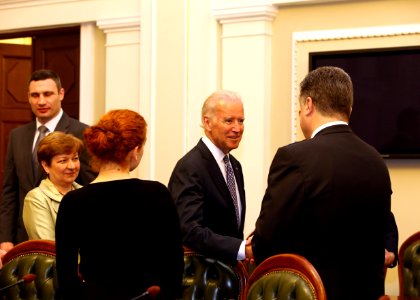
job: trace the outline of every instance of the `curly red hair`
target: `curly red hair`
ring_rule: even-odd
[[[84,136],[88,149],[91,154],[93,159],[92,164],[94,169],[97,169],[98,165],[107,162],[114,162],[120,164],[124,162],[129,152],[133,150],[136,146],[142,147],[145,142],[146,138],[147,123],[141,115],[131,110],[125,109],[119,109],[110,111],[101,117],[97,124],[85,129]]]

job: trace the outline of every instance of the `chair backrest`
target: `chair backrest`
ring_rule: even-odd
[[[293,254],[278,254],[268,258],[258,265],[250,276],[247,282],[244,293],[244,299],[251,300],[257,299],[262,300],[270,300],[274,299],[281,300],[326,300],[326,294],[324,286],[318,273],[312,264],[305,258],[299,255]]]
[[[409,237],[404,241],[400,247],[398,255],[399,260],[398,269],[399,282],[400,296],[409,296],[420,297],[420,231],[415,233]]]
[[[226,264],[218,260],[208,257],[185,248],[184,249],[184,263],[183,286],[184,287],[182,299],[210,299],[214,300],[219,299],[241,299],[247,278],[247,273],[244,265],[240,262],[234,266]]]
[[[56,299],[57,284],[55,268],[55,242],[47,240],[31,240],[19,244],[14,247],[4,256],[3,261],[4,266],[0,271],[0,288],[2,288],[17,283],[24,276],[28,274],[33,274],[36,276],[34,281],[29,283],[22,283],[11,287],[0,292],[0,299],[5,300],[24,300],[28,299],[51,300]]]

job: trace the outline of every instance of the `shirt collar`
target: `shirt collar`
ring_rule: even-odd
[[[49,132],[54,132],[57,125],[63,114],[63,110],[61,108],[59,112],[59,113],[49,121],[44,124],[41,124],[36,118],[36,127],[37,129],[42,125],[46,126],[48,128]]]
[[[347,125],[349,124],[343,121],[333,121],[324,124],[315,129],[316,130],[312,133],[311,138],[315,137],[315,135],[325,128],[330,127],[336,125]]]
[[[208,148],[217,162],[222,161],[225,155],[218,147],[214,145],[210,139],[206,136],[202,137],[202,139],[204,143]]]

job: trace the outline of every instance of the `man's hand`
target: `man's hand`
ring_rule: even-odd
[[[1,250],[0,248],[0,269],[2,269],[3,265],[2,261],[4,256],[7,252],[5,250]]]
[[[14,244],[10,242],[3,242],[1,243],[0,244],[0,250],[3,250],[7,252],[11,250],[14,246]]]
[[[250,263],[250,264],[254,264],[254,258],[252,248],[252,235],[251,235],[249,236],[248,236],[246,241],[245,248],[246,261]]]
[[[389,252],[386,248],[385,250],[385,266],[388,267],[393,264],[393,263],[395,259],[395,254],[393,252]]]

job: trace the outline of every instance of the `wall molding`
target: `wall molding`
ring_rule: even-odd
[[[327,3],[328,4],[342,2],[346,2],[359,1],[361,0],[272,0],[272,4],[278,6],[276,7],[287,6],[299,6],[310,5]]]
[[[140,30],[140,17],[136,16],[132,16],[134,17],[115,18],[98,20],[97,23],[98,28],[102,30],[106,33],[124,32],[127,31]]]
[[[410,24],[406,25],[388,26],[376,27],[354,28],[329,30],[297,32],[293,33],[293,43],[297,42],[314,41],[330,40],[343,39],[362,38],[381,37],[399,35],[405,35],[416,34],[420,33],[420,24]]]
[[[213,9],[213,15],[216,19],[216,20],[222,24],[231,23],[243,22],[256,21],[273,21],[277,14],[277,8],[270,4],[265,4],[261,5],[255,4],[250,4],[248,5],[244,5],[233,7],[219,7]]]
[[[66,3],[87,1],[85,0],[0,0],[0,10],[16,9],[21,8],[50,5]]]
[[[345,48],[349,50],[359,49],[360,45],[356,45],[356,42],[365,41],[366,43],[365,49],[374,48],[387,48],[396,47],[398,41],[402,41],[407,46],[413,46],[420,45],[420,24],[408,24],[406,25],[387,26],[377,27],[351,28],[330,30],[314,31],[294,32],[292,36],[292,98],[291,124],[292,132],[292,142],[297,141],[300,136],[298,132],[300,132],[298,115],[299,105],[299,86],[300,82],[306,74],[308,69],[308,65],[306,59],[310,51],[311,47],[318,53],[322,44],[322,51],[335,51],[335,46],[342,42],[351,41],[352,46]],[[384,40],[389,42],[379,43],[378,40]],[[408,37],[408,41],[404,40]],[[304,55],[305,59],[301,59]]]

